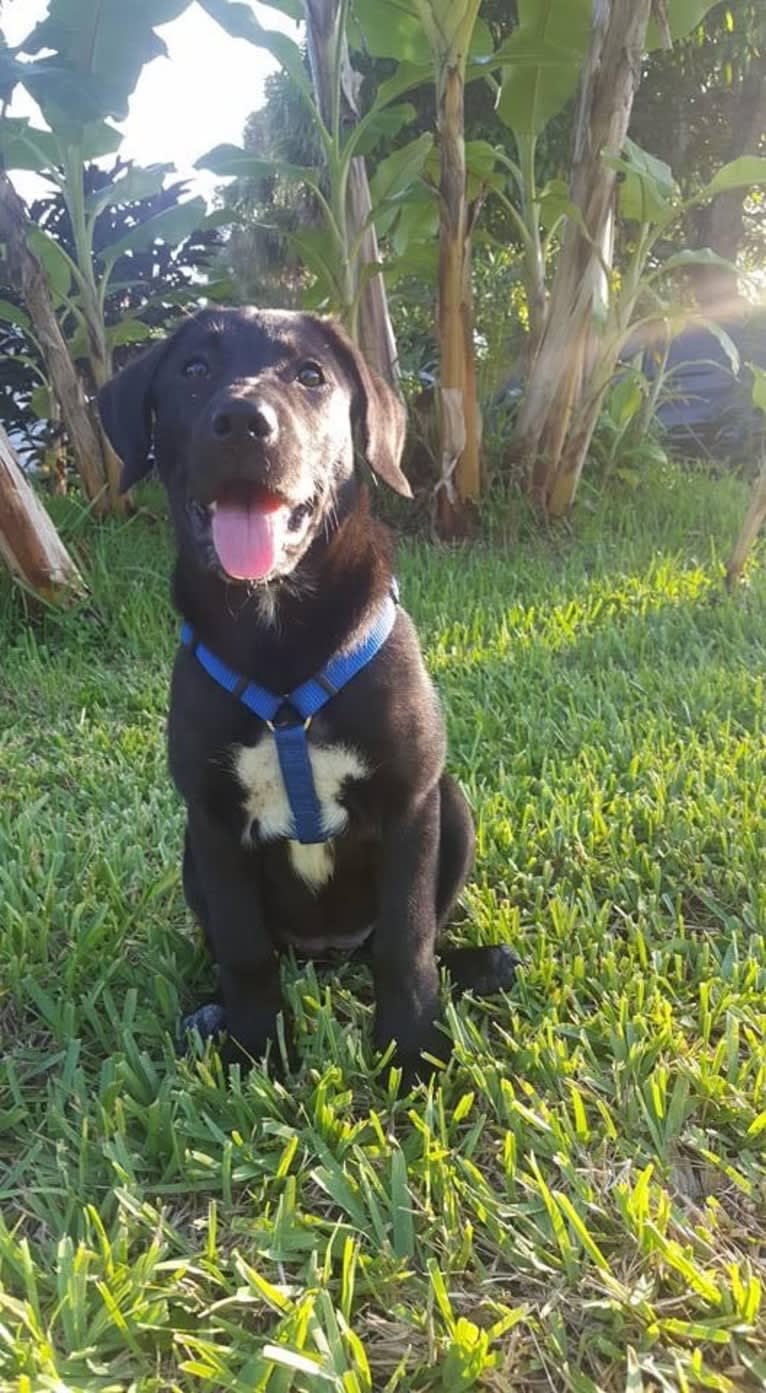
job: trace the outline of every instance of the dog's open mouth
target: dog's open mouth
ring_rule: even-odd
[[[296,505],[258,484],[247,481],[237,481],[225,486],[211,507],[213,544],[222,569],[234,579],[253,581],[265,580],[277,569],[285,547],[303,527],[313,509],[312,501]]]

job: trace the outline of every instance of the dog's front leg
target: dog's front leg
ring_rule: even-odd
[[[276,1035],[276,1024],[281,1002],[278,961],[263,915],[259,883],[253,860],[254,853],[240,846],[228,832],[206,816],[189,814],[188,844],[203,894],[206,910],[205,930],[208,943],[218,965],[228,1039],[222,1052],[227,1062],[248,1062],[261,1058]]]
[[[436,1027],[439,1014],[439,979],[435,956],[437,927],[436,904],[440,827],[440,793],[438,784],[412,802],[385,831],[380,903],[373,941],[373,962],[376,996],[375,1045],[384,1050],[395,1039],[398,1061],[408,1082],[416,1072],[427,1073],[430,1066],[420,1058],[424,1051],[442,1058],[448,1053],[445,1037]]]

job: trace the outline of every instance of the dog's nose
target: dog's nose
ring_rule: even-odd
[[[275,410],[268,403],[252,399],[238,398],[232,400],[216,411],[211,420],[211,433],[217,441],[232,443],[249,440],[274,441],[278,433],[278,422]]]

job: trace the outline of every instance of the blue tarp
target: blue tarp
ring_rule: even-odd
[[[707,425],[715,421],[731,408],[738,381],[733,372],[730,359],[716,336],[703,328],[693,328],[679,335],[671,344],[665,369],[666,380],[657,414],[661,425],[666,429]],[[644,356],[642,367],[647,377],[652,381],[662,360],[662,351],[647,351]]]
[[[715,449],[716,443],[723,453],[743,443],[762,427],[763,422],[752,406],[750,380],[746,365],[750,362],[766,368],[766,317],[758,315],[745,322],[725,325],[725,330],[738,352],[740,360],[739,371],[735,373],[729,353],[716,335],[702,326],[695,325],[680,333],[671,343],[665,370],[666,379],[661,390],[657,413],[658,424],[681,446],[686,441]],[[662,347],[644,350],[641,367],[649,380],[653,380],[663,359]]]

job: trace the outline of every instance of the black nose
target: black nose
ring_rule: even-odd
[[[239,442],[245,443],[249,440],[275,440],[278,433],[278,423],[276,413],[268,403],[254,399],[234,398],[214,413],[210,425],[211,433],[216,440],[235,444]]]

